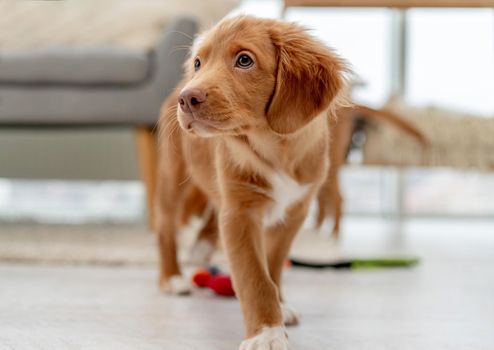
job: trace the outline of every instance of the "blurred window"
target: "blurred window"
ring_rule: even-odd
[[[494,116],[494,17],[491,10],[473,10],[415,9],[408,12],[408,42],[406,99],[410,104],[425,105],[433,104],[464,111]],[[494,217],[494,173],[465,172],[448,169],[410,169],[404,175],[402,182],[397,181],[398,173],[391,168],[358,167],[350,166],[343,169],[342,182],[347,214],[395,214],[399,206],[397,200],[400,189],[404,195],[403,208],[407,214],[443,216],[457,215]],[[61,222],[144,221],[144,191],[140,182],[106,182],[16,181],[0,179],[0,219],[16,219]],[[355,98],[360,102],[375,106],[384,104],[391,91],[390,80],[392,11],[385,9],[290,9],[287,18],[314,29],[313,33],[350,61],[354,69],[367,84],[355,92]],[[278,0],[246,0],[235,14],[244,13],[267,17],[279,17],[282,3]]]

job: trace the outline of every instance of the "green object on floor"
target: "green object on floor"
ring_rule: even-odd
[[[320,269],[328,268],[339,269],[365,269],[388,268],[396,268],[411,267],[419,263],[419,258],[384,258],[362,259],[346,259],[325,263],[317,263],[291,258],[290,261],[293,267],[302,267]]]

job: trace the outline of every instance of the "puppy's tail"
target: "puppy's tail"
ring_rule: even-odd
[[[406,133],[418,141],[424,147],[428,147],[430,144],[429,140],[426,137],[418,128],[407,120],[397,115],[392,112],[384,110],[378,110],[368,107],[361,105],[356,104],[354,109],[360,116],[379,122],[384,122],[393,125]]]

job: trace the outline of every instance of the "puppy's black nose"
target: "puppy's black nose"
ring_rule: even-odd
[[[178,100],[182,111],[186,113],[190,113],[198,110],[201,104],[206,100],[207,96],[206,92],[202,89],[198,88],[191,88],[182,91],[179,96]]]

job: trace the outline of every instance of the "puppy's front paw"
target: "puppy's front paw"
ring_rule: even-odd
[[[162,279],[160,282],[160,289],[164,292],[169,294],[180,295],[185,295],[190,294],[191,290],[190,285],[184,277],[180,275],[174,275],[167,279]]]
[[[282,302],[281,307],[284,325],[291,326],[298,325],[299,321],[299,316],[297,312],[292,308],[283,303]]]
[[[266,327],[262,329],[261,333],[251,338],[244,340],[241,344],[239,350],[288,350],[288,341],[286,332],[284,328],[280,326],[278,327]]]

